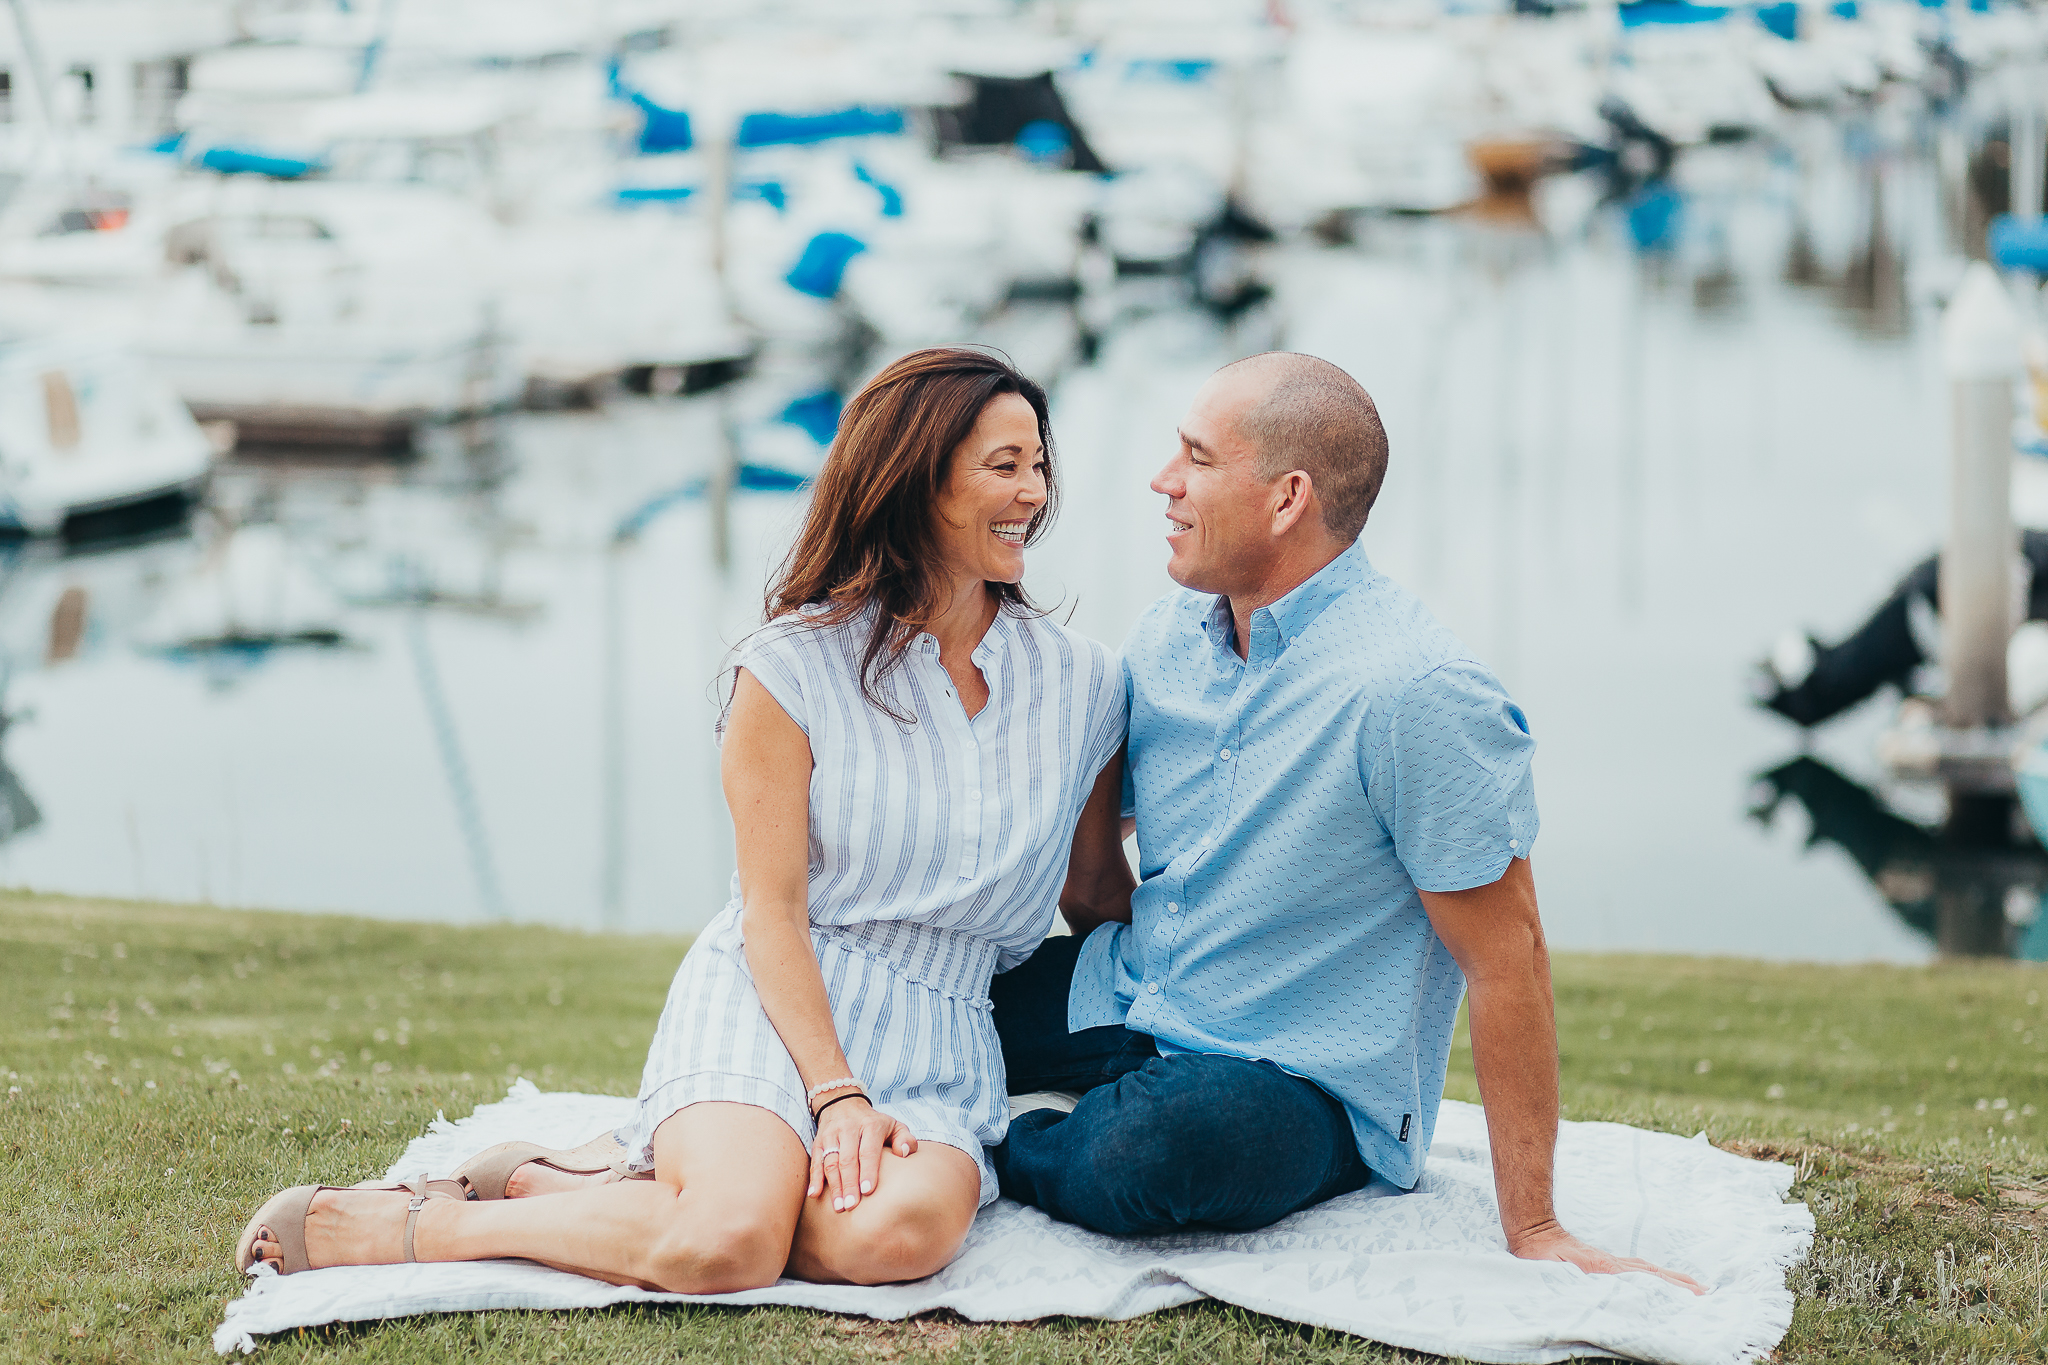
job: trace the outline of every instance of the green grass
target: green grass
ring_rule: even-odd
[[[232,1239],[257,1201],[286,1184],[377,1175],[440,1110],[459,1117],[522,1074],[544,1087],[630,1093],[684,939],[587,936],[533,928],[456,928],[0,894],[0,1361],[213,1360],[207,1339],[239,1282],[227,1265]],[[1794,1162],[1821,1229],[1812,1258],[1793,1273],[1800,1306],[1781,1358],[1790,1361],[2022,1361],[2048,1357],[2048,1269],[2040,1241],[2048,1205],[2048,972],[2016,964],[1951,964],[1923,970],[1768,965],[1727,960],[1561,955],[1556,964],[1567,1114],[1708,1134],[1724,1147]],[[1302,1362],[1412,1359],[1370,1343],[1205,1303],[1127,1323],[972,1324],[942,1316],[888,1325],[798,1311],[705,1309],[457,1315],[294,1333],[262,1348],[271,1361],[830,1360]],[[1452,1096],[1476,1098],[1462,1043],[1453,1061]]]

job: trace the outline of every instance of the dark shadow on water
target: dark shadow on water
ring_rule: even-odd
[[[1769,829],[1786,799],[1805,809],[1810,825],[1806,846],[1833,845],[1848,855],[1899,919],[1946,957],[2010,957],[2048,961],[2048,916],[2041,915],[2040,896],[2048,881],[2048,854],[2016,827],[2015,804],[2011,797],[1960,797],[1953,800],[1947,820],[1941,826],[1927,826],[1898,814],[1877,794],[1809,755],[1802,755],[1759,774],[1751,796],[1750,817]]]

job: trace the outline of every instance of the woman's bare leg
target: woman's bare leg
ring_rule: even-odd
[[[794,1278],[821,1283],[879,1284],[918,1279],[940,1271],[956,1256],[977,1213],[981,1178],[978,1165],[960,1149],[925,1140],[909,1158],[885,1151],[875,1191],[848,1212],[834,1212],[827,1197],[804,1198],[787,1272]]]
[[[499,1201],[428,1200],[416,1224],[415,1251],[420,1262],[520,1257],[616,1283],[687,1293],[726,1292],[774,1283],[789,1259],[808,1176],[808,1154],[788,1124],[766,1109],[734,1103],[703,1103],[680,1111],[662,1124],[654,1139],[657,1177],[654,1181],[620,1181],[568,1192]],[[311,1204],[306,1231],[307,1251],[313,1266],[400,1262],[407,1195],[399,1191],[323,1191]],[[274,1244],[259,1241],[257,1254],[273,1259],[279,1254]]]

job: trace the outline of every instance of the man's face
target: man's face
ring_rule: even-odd
[[[1169,576],[1191,590],[1228,596],[1260,581],[1277,548],[1272,531],[1271,486],[1257,477],[1255,451],[1238,433],[1238,419],[1260,396],[1255,382],[1240,369],[1213,375],[1198,393],[1178,429],[1177,451],[1149,486],[1167,498]]]

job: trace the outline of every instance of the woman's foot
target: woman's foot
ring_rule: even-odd
[[[395,1264],[405,1261],[405,1229],[413,1193],[402,1189],[329,1189],[318,1190],[309,1204],[304,1233],[306,1254],[310,1267]],[[282,1272],[283,1247],[271,1226],[259,1226],[253,1248],[254,1256]],[[414,1231],[415,1256],[423,1249],[425,1223],[442,1212],[438,1206],[462,1201],[427,1197],[421,1207]]]

